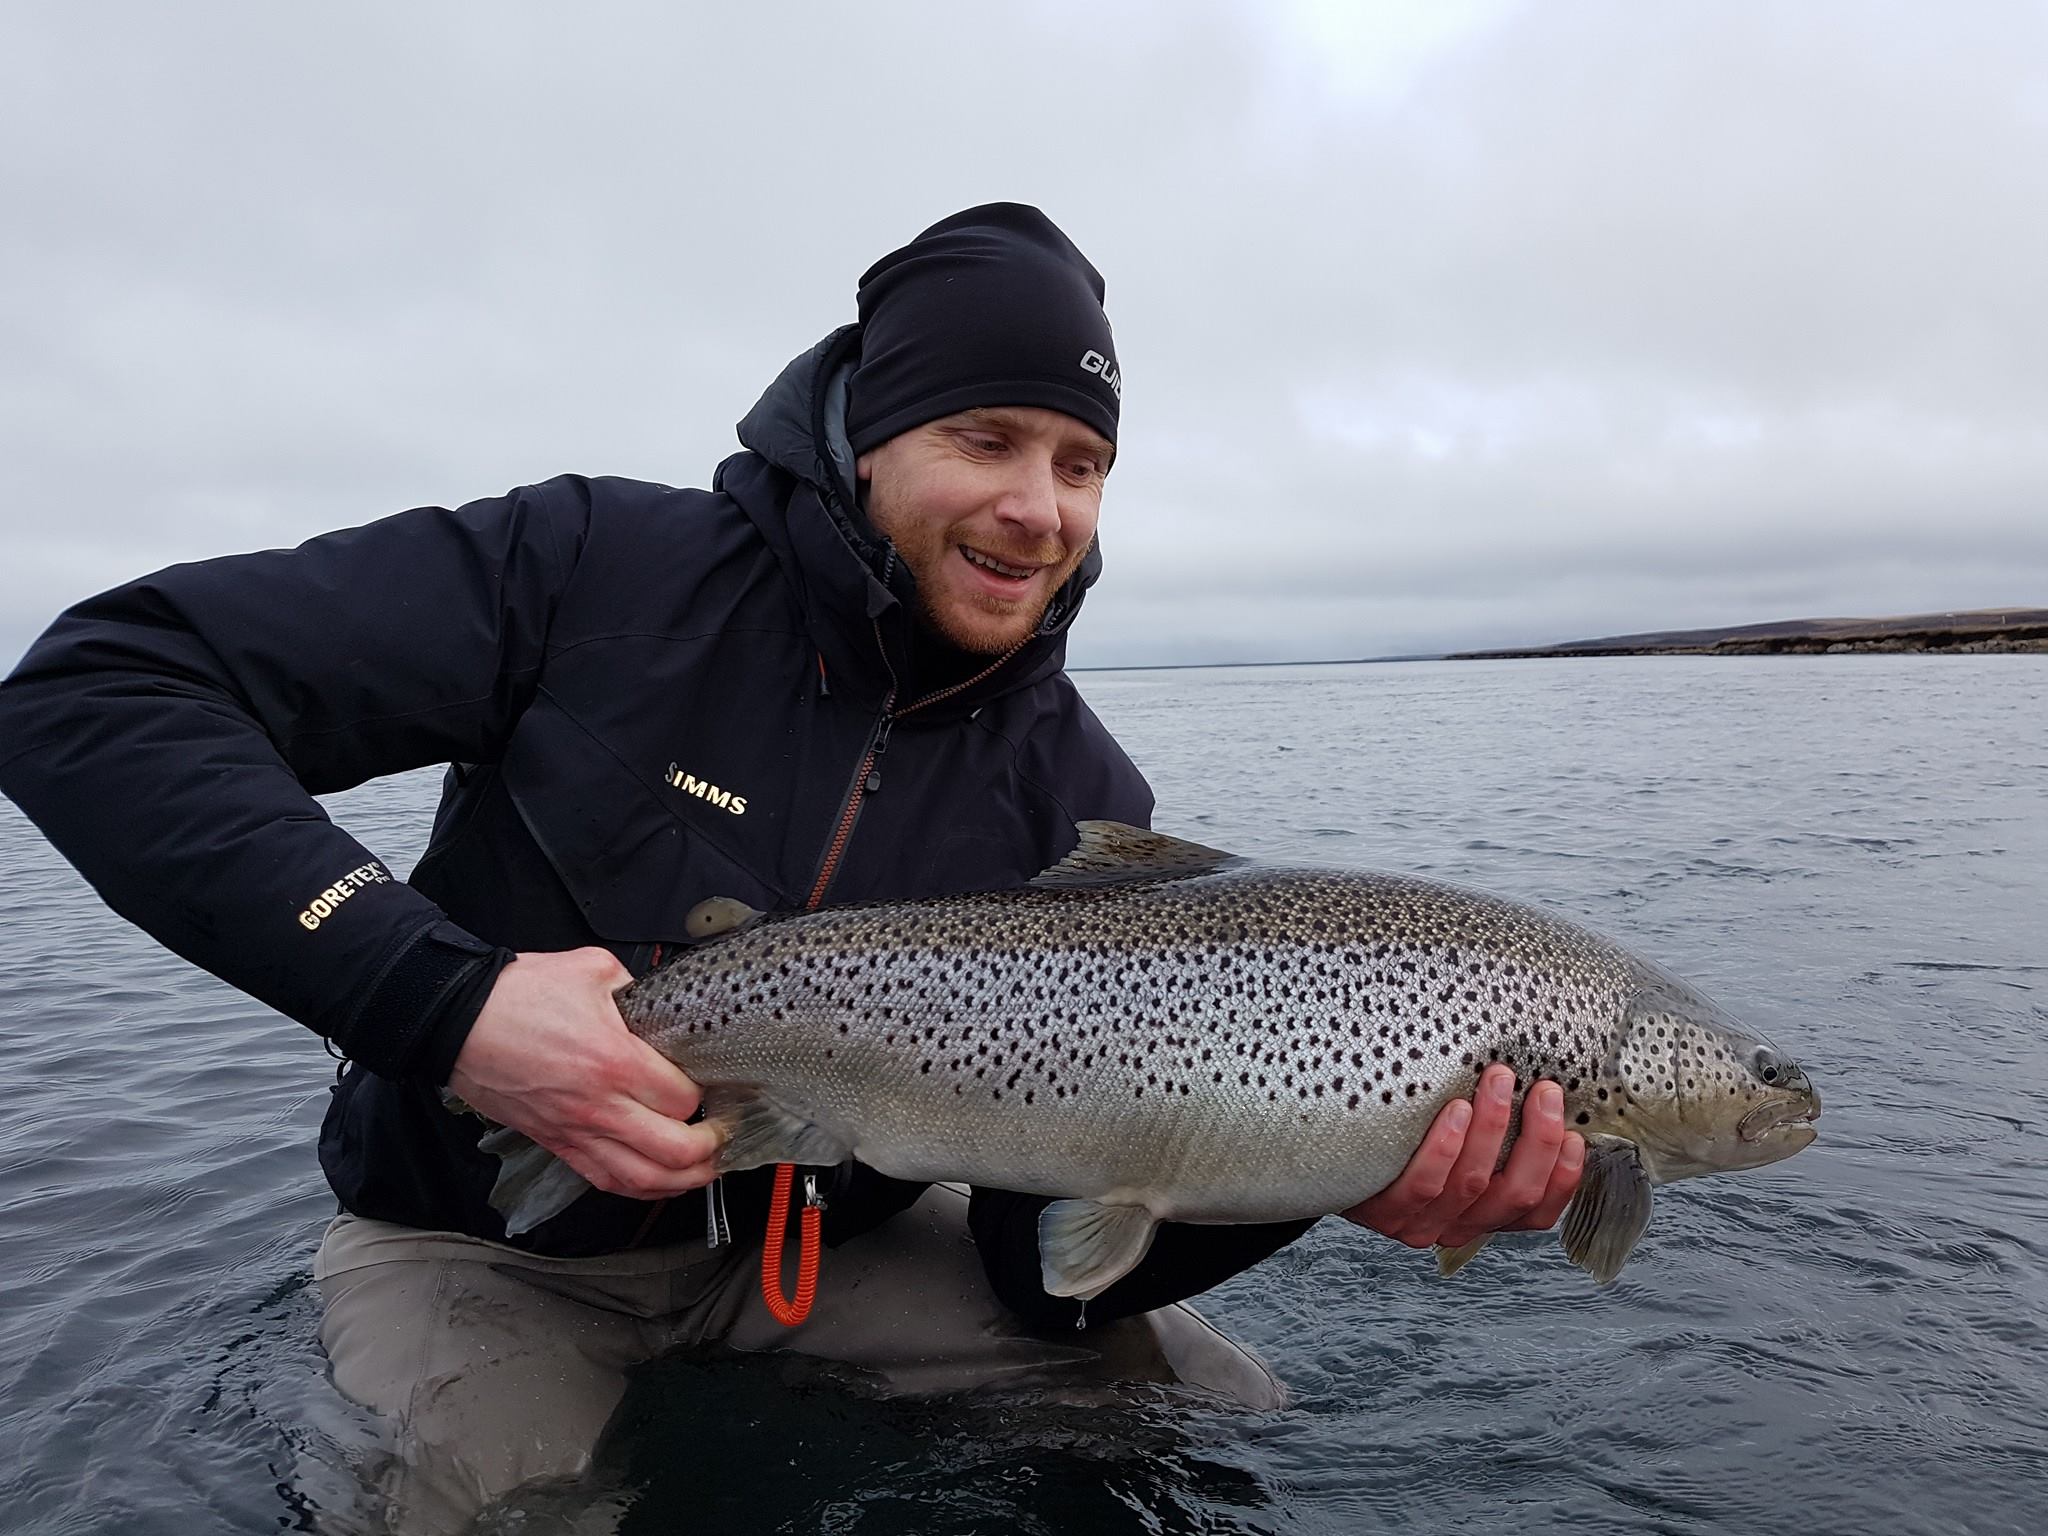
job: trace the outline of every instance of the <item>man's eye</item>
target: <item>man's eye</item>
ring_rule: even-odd
[[[968,443],[977,451],[991,453],[1000,451],[1004,446],[1002,440],[990,437],[975,436],[967,438]]]

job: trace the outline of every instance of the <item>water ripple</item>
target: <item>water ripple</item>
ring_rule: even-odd
[[[1139,1393],[1086,1410],[993,1394],[935,1403],[877,1403],[838,1381],[714,1357],[660,1361],[641,1374],[590,1479],[520,1494],[479,1529],[571,1532],[618,1511],[624,1528],[895,1532],[1517,1531],[2033,1533],[2048,1460],[2048,1012],[2040,897],[2048,888],[2048,669],[2017,658],[1439,664],[1086,676],[1087,696],[1155,782],[1162,824],[1247,853],[1436,873],[1572,913],[1683,972],[1810,1065],[1829,1108],[1817,1147],[1781,1167],[1660,1190],[1643,1245],[1614,1286],[1596,1288],[1544,1234],[1502,1239],[1448,1282],[1427,1258],[1331,1220],[1205,1305],[1268,1355],[1296,1393],[1286,1412],[1247,1416],[1181,1394]],[[111,917],[9,807],[0,806],[7,920],[0,936],[0,1247],[8,1305],[0,1314],[0,1525],[49,1533],[352,1528],[364,1475],[390,1447],[326,1382],[306,1269],[329,1203],[311,1152],[333,1065],[307,1035],[168,957]],[[338,798],[334,813],[401,870],[418,851],[435,785],[423,774]],[[1288,747],[1245,756],[1232,739]]]

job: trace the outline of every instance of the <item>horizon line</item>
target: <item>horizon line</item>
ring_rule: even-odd
[[[1451,653],[1418,653],[1401,655],[1351,658],[1323,658],[1300,660],[1211,661],[1174,663],[1069,665],[1064,670],[1071,672],[1086,672],[1140,670],[1177,670],[1231,668],[1303,666],[1347,666],[1450,659]]]

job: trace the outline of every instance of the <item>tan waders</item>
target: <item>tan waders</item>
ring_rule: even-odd
[[[936,1185],[909,1211],[825,1254],[816,1308],[801,1326],[786,1329],[771,1318],[758,1293],[760,1244],[741,1241],[711,1251],[700,1242],[580,1259],[550,1259],[478,1239],[341,1216],[329,1227],[314,1268],[326,1304],[321,1333],[339,1390],[395,1422],[399,1455],[381,1492],[393,1530],[454,1530],[486,1503],[531,1478],[579,1474],[625,1389],[627,1368],[673,1349],[713,1343],[743,1351],[789,1350],[858,1368],[886,1390],[921,1395],[1003,1383],[1179,1382],[1257,1409],[1280,1405],[1284,1391],[1259,1360],[1182,1305],[1052,1338],[1025,1332],[991,1295],[965,1224],[967,1201],[959,1190]]]

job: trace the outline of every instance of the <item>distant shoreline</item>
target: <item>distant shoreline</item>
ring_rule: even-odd
[[[1158,671],[1239,668],[1377,665],[1405,662],[1637,656],[1726,656],[1876,654],[2048,654],[2048,608],[2009,608],[1877,618],[1794,619],[1723,628],[1631,634],[1529,647],[1368,657],[1072,666],[1070,672]]]
[[[1860,653],[2001,654],[2048,653],[2048,608],[2012,608],[1874,618],[1795,619],[1723,628],[1620,635],[1538,647],[1495,649],[1454,653],[1445,659],[1457,660],[1644,655],[1698,655],[1723,656],[1856,654]]]
[[[1580,646],[1453,653],[1439,659],[1458,661],[1478,660],[1639,656],[1723,656],[1877,654],[2048,654],[2048,637],[1996,639],[1931,635],[1923,637],[1891,637],[1825,642],[1736,641],[1697,647],[1664,646],[1632,648],[1609,648]]]

